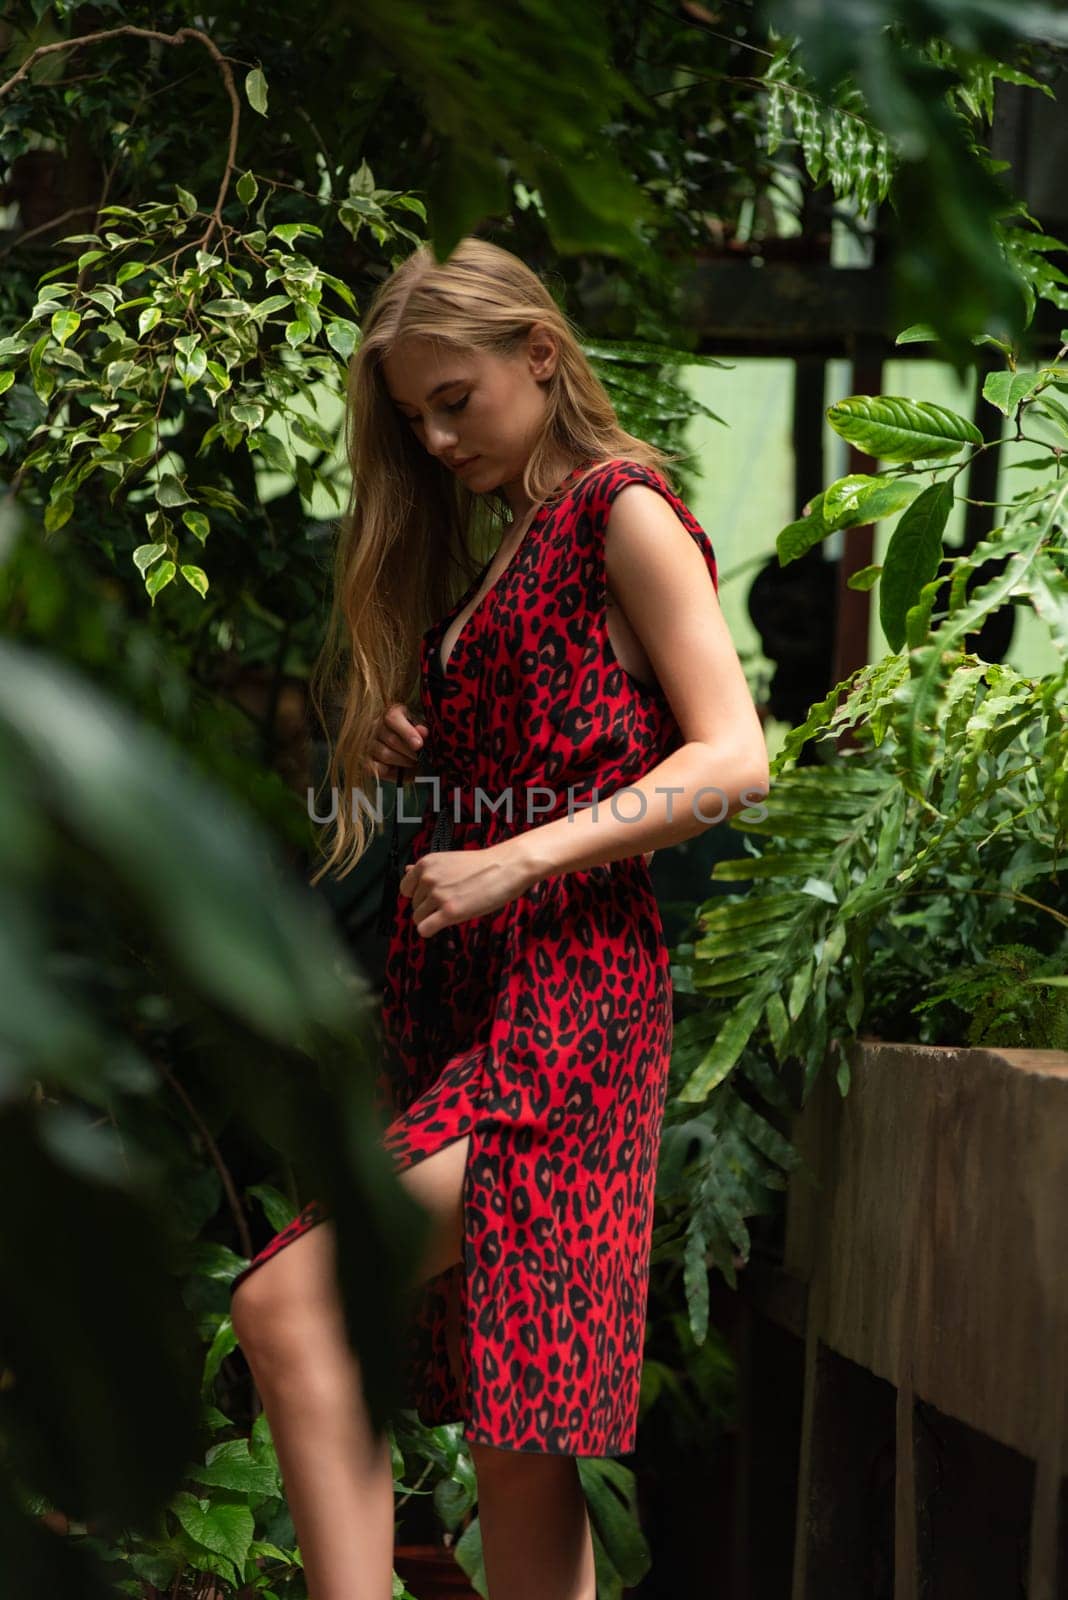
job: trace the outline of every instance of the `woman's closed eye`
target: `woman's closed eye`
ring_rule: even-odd
[[[451,413],[456,413],[462,411],[466,406],[470,397],[469,395],[465,395],[461,400],[453,404],[445,404],[444,409]],[[415,427],[421,424],[422,418],[418,416],[405,418]]]

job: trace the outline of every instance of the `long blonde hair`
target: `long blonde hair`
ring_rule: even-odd
[[[340,864],[339,878],[351,871],[371,843],[371,822],[363,806],[351,804],[353,788],[373,803],[378,789],[369,753],[384,712],[392,702],[418,705],[421,635],[454,604],[473,580],[508,508],[503,493],[479,497],[426,451],[390,401],[380,365],[403,337],[424,337],[466,351],[477,349],[508,355],[521,345],[536,322],[552,330],[560,354],[548,386],[545,423],[524,470],[523,489],[535,507],[545,502],[557,484],[560,459],[593,468],[609,459],[628,459],[665,473],[671,456],[622,429],[607,393],[592,370],[571,324],[537,274],[510,252],[486,240],[467,235],[442,264],[421,244],[376,288],[365,313],[359,346],[350,361],[346,421],[351,490],[335,553],[331,606],[324,643],[308,685],[326,737],[330,757],[324,783],[337,798],[331,819],[332,843],[311,883]]]

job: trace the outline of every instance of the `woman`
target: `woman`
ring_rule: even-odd
[[[535,274],[506,250],[469,237],[440,265],[421,247],[375,293],[352,365],[348,422],[354,498],[338,557],[331,636],[318,677],[343,708],[330,781],[373,795],[379,777],[438,779],[403,872],[385,898],[390,930],[382,1015],[386,1053],[379,1088],[400,1180],[433,1219],[407,1354],[411,1401],[428,1424],[460,1419],[476,1467],[487,1579],[494,1600],[596,1600],[592,1543],[575,1457],[625,1454],[634,1447],[657,1157],[671,1043],[669,960],[647,866],[652,849],[686,839],[767,793],[768,766],[761,728],[718,604],[716,562],[708,537],[665,480],[662,453],[622,430],[566,319]],[[313,1600],[387,1600],[391,1567],[392,1483],[387,1441],[372,1439],[335,1289],[332,1226],[315,1201],[235,1279],[232,1316],[271,1424]],[[365,844],[364,812],[340,805],[329,866],[355,864]],[[490,561],[473,573],[468,544],[511,512]]]

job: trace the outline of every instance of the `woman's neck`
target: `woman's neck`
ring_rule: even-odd
[[[522,472],[518,477],[502,484],[499,489],[507,501],[511,514],[511,521],[505,525],[504,532],[506,536],[529,517],[534,504],[523,490]],[[575,463],[561,456],[555,459],[555,469],[552,476],[554,486],[562,481]]]

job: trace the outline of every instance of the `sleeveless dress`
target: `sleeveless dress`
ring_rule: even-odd
[[[377,1102],[392,1118],[382,1140],[401,1171],[470,1134],[463,1187],[463,1258],[414,1291],[404,1359],[408,1401],[427,1426],[461,1420],[465,1439],[511,1450],[592,1457],[625,1455],[635,1448],[658,1153],[672,1042],[672,998],[668,952],[648,867],[641,855],[547,877],[501,909],[423,937],[416,929],[409,900],[388,881],[383,905],[391,917],[381,1016],[384,1051]],[[508,565],[468,618],[443,669],[438,650],[449,624],[480,590],[489,562],[449,613],[424,633],[421,645],[421,719],[430,731],[422,753],[428,805],[409,846],[412,861],[429,849],[477,849],[614,796],[684,742],[663,690],[641,683],[617,661],[607,630],[604,537],[610,504],[626,485],[642,482],[663,495],[699,546],[718,589],[717,563],[708,535],[658,471],[620,458],[573,471],[538,511]],[[253,1259],[232,1286],[327,1214],[314,1200]],[[642,797],[631,792],[618,801],[617,817],[638,816]]]

